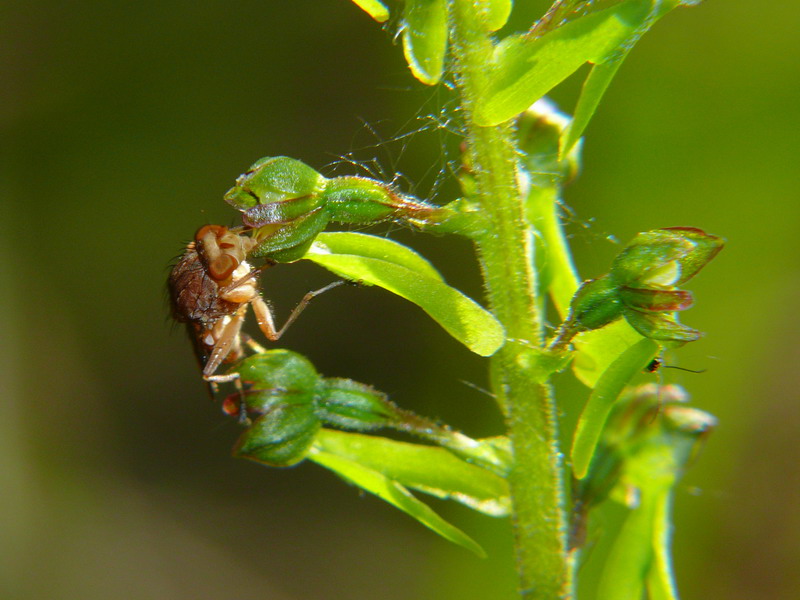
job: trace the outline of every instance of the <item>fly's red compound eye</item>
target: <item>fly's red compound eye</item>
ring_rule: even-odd
[[[209,265],[208,270],[209,275],[216,281],[223,281],[229,278],[239,265],[239,261],[234,257],[229,254],[221,254]]]
[[[195,241],[203,241],[210,234],[217,238],[222,237],[228,231],[227,227],[218,225],[205,225],[198,230],[195,235]]]

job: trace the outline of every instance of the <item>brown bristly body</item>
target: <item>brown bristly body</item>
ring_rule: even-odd
[[[241,328],[248,305],[252,304],[258,317],[259,325],[269,338],[273,340],[275,333],[270,312],[259,292],[257,276],[261,269],[253,268],[245,259],[254,242],[250,238],[223,226],[207,225],[199,230],[170,274],[168,283],[172,314],[175,320],[186,324],[205,378],[209,381],[229,381],[233,377],[213,375],[222,363],[235,361],[242,357]]]
[[[206,225],[198,230],[193,241],[188,244],[182,257],[173,268],[168,279],[172,316],[178,322],[186,323],[205,380],[212,383],[237,380],[239,374],[214,375],[221,364],[235,362],[243,357],[241,330],[248,306],[252,306],[260,329],[270,341],[277,341],[314,296],[343,283],[337,281],[319,290],[307,293],[281,328],[276,330],[271,310],[260,294],[257,276],[265,267],[254,268],[245,259],[256,243],[253,239],[239,231],[216,225]],[[250,346],[259,347],[252,341]]]

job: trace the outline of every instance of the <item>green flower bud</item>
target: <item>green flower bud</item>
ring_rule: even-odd
[[[263,157],[252,165],[249,170],[238,178],[235,186],[225,194],[224,200],[239,210],[246,210],[260,204],[265,204],[312,195],[321,192],[328,180],[303,162],[287,157]]]
[[[256,258],[265,257],[277,262],[291,262],[298,260],[304,256],[318,234],[325,230],[329,222],[329,216],[324,207],[320,207],[291,221],[285,223],[264,225],[254,230],[252,236],[256,243],[255,248],[247,255]]]
[[[643,336],[664,343],[681,344],[699,339],[702,333],[678,323],[673,313],[690,308],[693,303],[692,293],[675,288],[695,276],[722,248],[724,240],[695,228],[675,227],[639,233],[615,259],[609,273],[601,278],[584,282],[572,299],[570,315],[561,328],[551,347],[555,349],[564,348],[577,333],[602,327],[623,316],[633,328]]]
[[[582,331],[597,329],[609,324],[622,316],[623,312],[623,304],[618,292],[618,288],[606,277],[584,282],[574,296],[571,305],[571,315],[570,319],[577,330]]]
[[[251,237],[256,243],[248,256],[265,257],[277,262],[291,262],[303,256],[319,233],[323,231],[331,221],[349,224],[369,224],[389,220],[433,229],[444,232],[461,230],[469,223],[469,215],[458,207],[438,207],[400,194],[387,184],[362,177],[340,177],[328,179],[300,161],[286,157],[267,157],[258,161],[245,173],[238,178],[234,187],[226,193],[225,200],[243,213],[243,224],[254,231]]]
[[[609,274],[611,278],[620,284],[636,287],[647,287],[668,288],[682,284],[696,275],[724,246],[724,239],[706,233],[699,229],[684,227],[673,227],[644,232],[637,235],[615,259]]]
[[[233,450],[234,455],[243,457],[272,466],[290,466],[302,460],[313,443],[322,424],[316,412],[315,399],[320,387],[321,378],[309,361],[301,355],[287,350],[277,349],[250,356],[234,368],[247,388],[243,393],[235,393],[226,398],[222,409],[228,414],[237,416],[243,407],[252,423],[239,438]]]
[[[404,414],[381,393],[370,386],[347,379],[337,378],[327,378],[325,382],[325,390],[321,395],[319,405],[321,418],[326,423],[340,428],[363,431],[393,426],[404,420]]]
[[[308,393],[313,397],[320,380],[320,376],[310,361],[300,354],[284,349],[274,349],[251,356],[244,360],[235,367],[235,371],[239,374],[241,380],[255,390],[301,390]]]
[[[239,438],[233,450],[234,456],[244,457],[271,466],[292,466],[305,458],[319,431],[321,424],[312,405],[283,404],[275,406],[256,420]]]
[[[325,207],[325,200],[320,195],[328,180],[313,169],[300,161],[287,157],[265,157],[253,164],[249,170],[238,178],[234,187],[226,193],[224,200],[242,212],[244,225],[254,230],[252,236],[256,243],[249,256],[256,257],[266,257],[278,262],[291,262],[302,257],[317,235],[327,227],[329,220]]]

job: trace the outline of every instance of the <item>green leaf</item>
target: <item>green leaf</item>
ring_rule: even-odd
[[[496,125],[510,119],[525,109],[574,72],[587,61],[597,63],[607,60],[613,52],[627,42],[649,15],[651,2],[642,0],[630,0],[616,6],[581,17],[540,37],[518,36],[506,38],[498,47],[495,60],[495,68],[488,84],[475,107],[474,119],[478,125],[487,126]]]
[[[353,233],[321,234],[304,257],[328,269],[342,277],[365,284],[382,287],[418,305],[454,337],[474,352],[482,356],[490,356],[502,346],[505,335],[502,325],[487,311],[462,293],[446,284],[427,261],[407,247],[380,237]]]
[[[319,433],[315,444],[320,450],[356,462],[408,487],[444,499],[451,499],[490,516],[507,516],[510,511],[509,487],[505,479],[487,470],[461,460],[444,448],[397,441],[382,437],[323,429]]]
[[[406,246],[382,237],[366,234],[347,232],[326,232],[318,235],[316,240],[320,250],[324,247],[331,254],[353,254],[365,257],[369,257],[402,265],[424,277],[443,281],[442,276],[430,262],[410,248]]]
[[[513,6],[512,0],[479,0],[476,4],[477,9],[483,11],[485,22],[489,31],[493,32],[502,28],[508,20]]]
[[[438,436],[432,440],[463,461],[489,471],[505,480],[513,467],[514,462],[510,439],[505,436],[497,436],[475,440],[454,430],[446,429],[447,433]]]
[[[598,597],[622,600],[641,597],[646,586],[650,600],[677,600],[670,556],[671,536],[670,514],[673,490],[704,431],[712,425],[712,418],[706,413],[689,408],[669,406],[650,425],[650,436],[640,441],[626,459],[621,479],[626,490],[635,489],[637,502],[628,514],[621,530],[609,554],[598,590]],[[682,427],[680,421],[683,411],[689,411],[687,423]],[[673,411],[677,413],[678,422],[673,422]]]
[[[560,146],[560,155],[565,156],[580,138],[594,113],[601,99],[625,58],[633,47],[658,19],[677,6],[684,5],[690,5],[698,3],[690,0],[659,0],[652,2],[652,7],[649,13],[639,26],[634,29],[619,49],[604,61],[597,61],[585,82],[575,110],[575,115],[573,121],[568,130],[564,132]]]
[[[574,476],[578,479],[585,478],[599,439],[609,414],[623,389],[636,374],[641,373],[659,350],[658,344],[648,339],[642,339],[619,356],[603,373],[585,405],[578,422],[573,440],[571,455]]]
[[[616,60],[594,65],[591,71],[584,82],[580,96],[574,112],[573,120],[563,134],[560,143],[559,156],[566,156],[574,146],[583,134],[599,103],[614,76],[621,65],[623,58]],[[622,54],[627,55],[627,51]]]
[[[378,0],[352,0],[355,4],[370,15],[377,22],[382,23],[389,19],[389,10],[384,4]]]
[[[672,529],[670,517],[672,500],[672,492],[667,492],[657,496],[654,516],[653,537],[652,541],[654,549],[654,559],[648,573],[647,584],[648,593],[650,600],[678,600],[678,596],[674,578],[670,553]]]
[[[437,84],[442,75],[448,35],[447,24],[447,0],[406,0],[402,29],[403,48],[405,57],[414,76],[423,83],[430,85]]]
[[[443,537],[473,552],[480,557],[486,557],[484,550],[471,538],[441,517],[427,505],[416,498],[402,485],[377,471],[346,458],[313,447],[307,458],[334,472],[345,480],[393,505]]]
[[[653,498],[648,496],[642,503],[628,514],[622,528],[615,541],[604,566],[596,597],[605,600],[639,600],[643,597],[647,575],[653,558],[653,530],[656,505]]]
[[[683,390],[659,391],[646,384],[630,391],[617,406],[605,429],[597,458],[592,463],[590,475],[578,483],[578,502],[587,509],[607,498],[617,501],[628,508],[624,523],[610,551],[596,597],[614,600],[641,599],[646,586],[648,600],[678,600],[670,557],[671,531],[670,515],[673,492],[688,463],[695,457],[699,446],[717,423],[712,415],[684,405],[688,398]]]
[[[610,364],[629,348],[644,338],[623,319],[599,329],[579,334],[575,338],[573,344],[576,349],[574,355],[573,370],[577,378],[590,388],[594,388],[597,381]]]

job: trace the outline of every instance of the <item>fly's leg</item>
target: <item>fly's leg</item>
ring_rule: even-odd
[[[254,353],[259,354],[267,353],[267,349],[256,341],[251,336],[244,332],[240,332],[240,336],[242,340]]]
[[[269,340],[276,341],[281,337],[307,306],[313,298],[345,283],[342,279],[329,284],[324,287],[306,294],[292,312],[284,324],[280,329],[276,329],[274,322],[274,318],[270,308],[261,296],[254,297],[251,302],[260,329]]]
[[[257,268],[253,268],[245,275],[234,281],[225,287],[220,289],[218,293],[220,296],[225,297],[231,292],[255,278],[266,269],[276,264],[268,262],[268,263]]]
[[[219,375],[214,375],[214,372],[231,352],[234,349],[240,345],[242,325],[246,314],[247,304],[243,304],[236,312],[224,328],[212,351],[208,361],[203,371],[203,377],[216,393],[217,383],[233,383],[240,399],[239,422],[248,425],[250,421],[247,415],[245,397],[245,391],[241,381],[240,376],[237,372]]]
[[[233,346],[239,342],[241,328],[244,320],[247,304],[243,304],[236,312],[225,326],[220,336],[217,340],[214,346],[207,362],[203,370],[204,379],[211,382],[229,382],[238,379],[239,375],[235,373],[223,375],[214,375],[214,373],[230,352]]]

